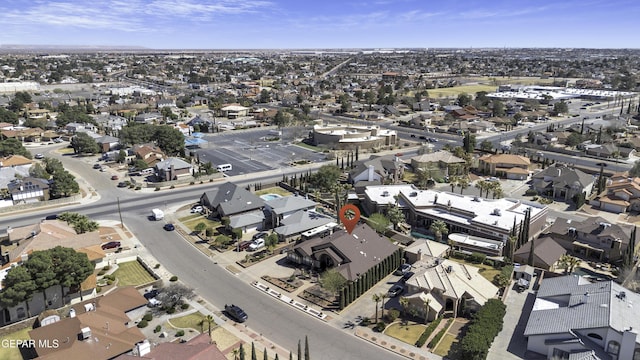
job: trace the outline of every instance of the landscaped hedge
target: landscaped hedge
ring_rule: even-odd
[[[445,334],[450,325],[453,320],[454,319],[449,319],[446,324],[436,335],[430,342],[427,346],[432,349],[437,345],[440,340]]]
[[[499,299],[490,299],[485,304],[474,316],[470,324],[467,332],[465,336],[460,342],[461,358],[473,360],[481,360],[486,359],[489,349],[494,339],[502,329],[506,307]]]
[[[425,330],[420,337],[416,342],[416,347],[422,347],[431,334],[435,329],[438,325],[442,319],[442,318],[438,317],[432,322],[427,326]]]

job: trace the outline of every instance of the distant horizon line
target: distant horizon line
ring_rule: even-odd
[[[401,51],[417,50],[421,51],[430,50],[511,50],[534,49],[541,50],[545,49],[570,50],[638,50],[639,48],[605,48],[573,47],[512,47],[504,46],[500,47],[494,46],[462,47],[354,47],[318,47],[298,48],[294,47],[288,48],[284,47],[280,48],[155,48],[143,46],[131,45],[53,45],[31,44],[0,44],[0,51],[17,50],[124,50],[155,51],[260,51],[356,51],[360,50],[375,51]]]

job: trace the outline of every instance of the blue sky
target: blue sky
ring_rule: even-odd
[[[82,0],[0,0],[0,45],[14,44],[33,45],[65,45],[138,46],[156,49],[234,49],[321,48],[474,47],[578,47],[601,48],[639,48],[640,19],[640,1],[634,0],[392,0],[359,1],[355,0]]]

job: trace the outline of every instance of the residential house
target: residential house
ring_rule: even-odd
[[[442,220],[448,225],[449,233],[460,232],[491,239],[507,241],[514,225],[518,231],[525,216],[526,212],[530,212],[530,239],[538,235],[545,225],[548,209],[545,205],[528,201],[513,199],[485,199],[440,191],[428,190],[420,190],[410,185],[403,186],[374,186],[366,188],[363,206],[366,211],[376,212],[388,204],[397,197],[397,204],[405,214],[406,222],[418,229],[429,229],[432,223],[438,220]]]
[[[151,144],[145,144],[143,145],[137,145],[133,147],[133,152],[137,158],[142,160],[150,167],[154,167],[158,162],[162,161],[167,157],[164,153],[160,148],[155,145]]]
[[[50,186],[49,181],[45,179],[29,177],[18,179],[12,180],[8,185],[8,191],[14,205],[25,203],[32,203],[49,200],[50,196],[49,192]]]
[[[444,259],[424,266],[414,266],[415,275],[405,282],[406,290],[404,296],[409,302],[409,309],[417,312],[419,316],[431,320],[447,314],[456,317],[463,313],[467,315],[475,312],[486,303],[486,301],[497,296],[499,289],[479,273],[479,268]]]
[[[157,344],[153,347],[147,340],[137,344],[134,354],[126,354],[116,357],[115,360],[172,360],[176,359],[187,360],[227,360],[226,355],[218,348],[216,343],[212,341],[208,333],[206,332],[196,336],[185,342],[164,342]]]
[[[213,217],[222,217],[245,213],[257,210],[262,210],[264,204],[264,200],[244,188],[233,183],[228,182],[220,185],[217,189],[204,192],[200,198],[200,204],[210,210]]]
[[[318,271],[323,271],[330,268],[334,268],[348,281],[356,281],[369,270],[387,259],[395,256],[400,249],[385,237],[377,233],[367,225],[358,224],[351,233],[341,230],[325,237],[318,237],[303,241],[296,245],[287,253],[287,259],[295,264],[304,265]]]
[[[134,121],[138,123],[145,123],[149,124],[154,123],[158,123],[163,120],[163,118],[162,114],[155,112],[151,113],[145,113],[139,114],[134,117]]]
[[[549,234],[564,248],[573,252],[582,254],[585,258],[589,258],[613,262],[620,260],[630,243],[632,238],[636,239],[636,229],[635,225],[619,222],[613,223],[601,217],[589,217],[581,221],[574,221],[570,219],[557,218],[551,227],[545,230],[545,234]],[[637,245],[637,240],[633,242]]]
[[[356,161],[353,169],[349,171],[349,182],[355,184],[361,181],[366,181],[370,182],[374,181],[381,184],[386,182],[397,183],[401,181],[404,173],[404,163],[398,156],[378,156],[362,161]]]
[[[279,241],[284,242],[289,242],[297,240],[301,238],[306,239],[318,235],[323,237],[331,234],[338,225],[332,217],[310,210],[298,210],[279,221],[279,226],[274,228],[274,232],[278,235]]]
[[[504,242],[500,240],[494,240],[470,235],[462,233],[453,233],[448,235],[448,240],[454,250],[469,253],[481,253],[490,256],[496,256],[498,257],[503,255]]]
[[[447,176],[460,175],[465,173],[466,163],[464,159],[460,158],[445,150],[441,150],[433,153],[427,153],[420,155],[411,158],[411,165],[414,170],[420,169],[424,169],[428,171],[432,171],[432,176],[437,177],[443,177]]]
[[[560,199],[565,202],[573,200],[574,196],[584,193],[586,198],[591,194],[595,180],[593,176],[585,173],[580,170],[566,166],[566,165],[555,164],[533,175],[532,188],[542,195],[552,196],[555,199]]]
[[[506,176],[507,178],[511,178],[519,174],[523,173],[523,170],[528,172],[530,164],[530,160],[526,157],[518,155],[508,154],[488,154],[490,155],[485,155],[479,158],[479,170],[486,174],[496,176]]]
[[[120,131],[123,127],[127,125],[127,119],[123,117],[114,115],[104,114],[98,115],[91,115],[100,126],[105,129],[109,129],[117,131]]]
[[[292,196],[280,197],[265,201],[265,211],[268,215],[268,225],[275,227],[279,226],[282,220],[299,211],[314,210],[317,205],[317,203],[305,197],[294,195]]]
[[[559,263],[558,262],[561,257],[566,254],[566,249],[559,244],[552,236],[541,236],[540,238],[530,241],[529,241],[513,252],[514,262],[525,264],[529,263],[529,254],[533,245],[533,266],[549,271],[555,271],[558,267]]]
[[[411,244],[404,248],[404,258],[408,264],[435,264],[448,255],[450,249],[449,245],[428,239],[423,240],[425,241],[413,241]]]
[[[229,119],[236,119],[241,117],[245,117],[249,115],[250,108],[238,105],[239,104],[232,104],[222,107],[221,109],[223,116]]]
[[[62,318],[56,314],[44,319],[41,326],[29,331],[30,338],[34,340],[34,346],[38,359],[64,359],[68,360],[83,359],[108,360],[129,352],[136,348],[136,344],[144,341],[146,337],[136,325],[135,319],[128,316],[135,310],[145,306],[148,301],[133,287],[121,287],[106,295],[74,305],[68,317]]]
[[[607,143],[605,144],[586,146],[586,154],[589,155],[603,158],[626,159],[631,155],[635,153],[635,149],[619,147],[612,143]]]
[[[605,194],[597,197],[589,202],[589,204],[604,210],[616,213],[623,213],[627,211],[640,211],[640,177],[630,177],[628,172],[613,174],[607,182]]]
[[[120,147],[120,139],[112,136],[104,135],[106,136],[101,136],[95,139],[96,142],[100,148],[100,152],[104,153],[109,151],[118,150]]]
[[[78,132],[96,132],[97,129],[96,126],[90,123],[77,123],[73,122],[66,125],[65,126],[64,131],[65,131],[70,134],[74,134]]]
[[[157,109],[161,109],[165,107],[173,108],[176,107],[176,103],[175,99],[169,99],[165,98],[163,99],[159,99],[156,103],[156,107]]]
[[[612,281],[592,283],[579,276],[565,276],[553,278],[545,278],[536,293],[536,297],[523,334],[527,339],[527,350],[544,356],[548,359],[591,359],[595,360],[624,359],[640,359],[640,342],[635,329],[640,328],[640,320],[634,307],[640,300],[640,295],[623,287]]]
[[[170,157],[165,160],[158,162],[155,166],[157,174],[161,181],[170,181],[175,180],[186,177],[190,177],[192,174],[193,166],[189,163],[181,159],[174,157]]]

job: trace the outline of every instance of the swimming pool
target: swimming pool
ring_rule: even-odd
[[[275,199],[280,198],[283,196],[276,194],[271,193],[269,194],[265,194],[260,196],[260,198],[266,201],[272,200]]]

